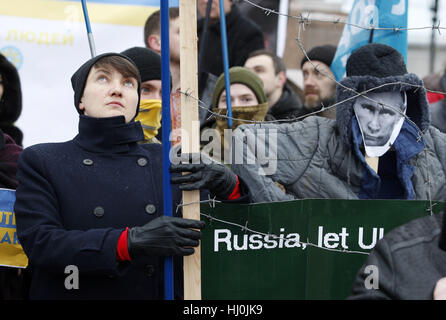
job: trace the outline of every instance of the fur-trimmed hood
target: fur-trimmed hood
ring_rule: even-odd
[[[423,81],[415,74],[410,73],[400,76],[390,76],[382,78],[371,76],[354,76],[346,77],[340,81],[341,86],[338,84],[336,91],[336,102],[346,101],[336,106],[336,119],[339,132],[342,140],[344,144],[350,147],[352,143],[352,130],[351,125],[354,112],[353,106],[356,100],[355,96],[359,93],[366,91],[373,88],[377,88],[372,92],[401,92],[405,91],[407,96],[407,109],[406,114],[410,120],[414,122],[420,131],[425,132],[428,128],[430,124],[430,116],[429,105],[426,96],[426,92],[424,88],[419,88],[423,86]],[[346,89],[345,87],[353,89],[354,91]]]

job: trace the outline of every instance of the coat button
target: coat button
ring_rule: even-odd
[[[152,265],[146,265],[145,268],[145,272],[148,277],[153,277],[153,276],[155,272],[155,267]]]
[[[89,166],[93,165],[93,160],[89,159],[84,159],[83,162],[83,164]]]
[[[145,210],[148,214],[154,214],[156,212],[156,208],[155,205],[151,204],[147,204],[149,205],[146,205]]]
[[[147,159],[142,157],[143,158],[139,158],[137,161],[138,165],[142,167],[147,165]]]
[[[104,214],[104,209],[101,207],[99,206],[95,208],[93,213],[94,213],[95,216],[99,218],[101,218]]]

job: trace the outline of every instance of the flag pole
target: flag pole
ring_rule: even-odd
[[[223,63],[225,83],[226,92],[227,118],[228,128],[232,128],[232,107],[230,89],[229,64],[228,59],[228,47],[227,42],[226,23],[224,9],[224,3],[223,5],[224,0],[219,0],[220,16],[220,29],[221,35],[222,51]]]
[[[170,142],[169,140],[171,128],[170,99],[170,59],[169,36],[169,8],[168,1],[161,1],[160,9],[161,21],[161,56],[162,88],[162,142],[163,164],[163,201],[164,215],[168,216],[172,216],[172,197],[170,179],[170,173],[169,169],[170,165],[169,155],[170,151]],[[164,262],[164,296],[165,300],[174,300],[173,268],[173,256],[166,256]]]
[[[92,58],[96,56],[96,51],[95,44],[92,32],[89,18],[88,11],[86,3],[86,0],[81,0],[83,9],[84,17],[86,25],[87,33],[89,44],[91,56]]]

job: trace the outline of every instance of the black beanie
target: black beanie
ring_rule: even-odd
[[[392,76],[400,76],[408,73],[406,67],[403,56],[396,50],[388,45],[376,43],[373,43],[362,46],[353,52],[347,61],[346,68],[346,76],[363,76],[367,75],[379,78],[382,78]]]
[[[314,60],[323,62],[325,64],[329,67],[331,66],[334,57],[337,49],[337,47],[332,45],[324,45],[322,46],[318,46],[311,49],[307,54],[308,58],[313,61]],[[305,55],[301,62],[301,70],[304,64],[304,63],[308,61],[307,57]]]
[[[147,48],[141,47],[134,47],[121,52],[121,54],[125,55],[133,61],[137,67],[140,73],[141,78],[141,82],[152,80],[161,80],[161,58],[159,54],[152,50]]]
[[[117,53],[104,53],[93,58],[84,63],[72,76],[71,79],[72,87],[74,91],[74,103],[77,110],[80,115],[82,112],[79,108],[79,104],[83,94],[88,75],[92,67],[101,59],[108,56],[118,56],[123,58],[131,62],[137,68],[134,62],[128,57],[124,55]],[[141,81],[139,77],[138,82],[138,107],[139,105],[139,100],[141,88]],[[137,112],[138,114],[139,107],[136,108]]]

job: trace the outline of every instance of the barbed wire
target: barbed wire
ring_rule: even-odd
[[[242,121],[246,123],[258,124],[288,122],[287,123],[301,120],[306,117],[324,112],[334,108],[350,100],[355,99],[360,96],[373,102],[382,107],[387,107],[393,110],[405,118],[409,122],[417,128],[419,141],[424,133],[409,117],[398,108],[390,105],[384,104],[371,98],[366,96],[366,94],[382,88],[386,86],[406,85],[415,88],[415,92],[420,89],[433,93],[437,93],[446,95],[446,92],[432,90],[428,89],[423,85],[418,85],[401,81],[397,82],[387,83],[377,86],[361,92],[357,92],[352,88],[347,87],[338,81],[331,75],[318,68],[309,57],[301,41],[301,33],[310,22],[315,21],[321,22],[342,23],[356,27],[369,30],[393,30],[394,32],[427,29],[437,29],[440,34],[440,29],[446,29],[439,26],[440,22],[436,25],[428,27],[408,28],[379,28],[371,26],[367,27],[361,26],[336,19],[337,20],[310,19],[309,15],[305,18],[300,15],[299,17],[281,13],[258,5],[248,0],[242,0],[247,3],[260,9],[264,10],[266,15],[272,14],[283,15],[298,20],[299,24],[297,42],[301,51],[317,72],[331,80],[341,87],[352,92],[354,95],[342,101],[339,101],[329,106],[324,106],[322,103],[322,108],[298,117],[287,119],[281,119],[266,121],[243,119],[232,117],[219,113],[215,112],[205,103],[191,93],[189,89],[184,92],[180,90],[180,93],[188,98],[192,98],[198,102],[198,107],[206,110],[209,114],[208,120],[211,116]],[[430,175],[428,171],[426,183],[428,184],[428,198],[430,205],[427,210],[432,214],[432,209],[435,204],[432,204]],[[238,226],[244,228],[248,231],[263,235],[267,234],[249,229],[243,226],[226,221],[219,221],[221,222]],[[320,248],[319,246],[309,243],[301,242],[303,244]],[[345,252],[344,250],[332,250],[327,248],[323,248],[327,250]],[[353,252],[355,253],[368,254],[363,252]],[[207,218],[217,219],[209,216]],[[208,201],[199,201],[202,203]]]
[[[307,12],[307,17],[303,17],[302,13],[297,16],[287,14],[276,11],[272,9],[261,6],[249,0],[241,0],[248,4],[264,11],[265,15],[275,14],[278,15],[285,16],[289,18],[296,19],[300,23],[307,25],[313,22],[317,22],[338,24],[342,24],[347,25],[365,30],[375,30],[394,31],[396,34],[402,31],[423,30],[429,29],[432,30],[437,30],[441,36],[440,30],[446,29],[446,27],[441,27],[440,24],[440,19],[437,25],[434,24],[430,26],[418,27],[407,28],[401,27],[384,27],[364,26],[356,24],[351,23],[343,20],[343,16],[333,20],[327,19],[309,19],[310,12]]]
[[[207,214],[200,212],[200,215],[209,219],[209,223],[212,223],[212,221],[216,221],[226,225],[235,227],[239,228],[244,232],[248,232],[259,235],[271,237],[276,240],[290,240],[282,236],[263,232],[252,229],[248,227],[248,220],[246,220],[244,225],[239,224],[234,222],[223,220]],[[319,246],[310,242],[308,238],[306,242],[298,241],[293,240],[293,242],[298,243],[303,251],[307,246],[329,251],[342,253],[355,254],[369,255],[369,253],[367,252],[352,250],[342,249],[328,248]],[[215,203],[222,203],[214,198],[206,200],[187,203],[182,203],[177,205],[176,212],[181,207],[196,204],[210,203],[209,204],[211,208],[215,208]]]

